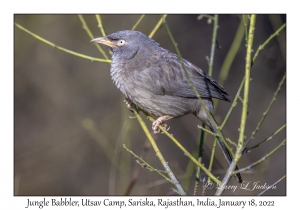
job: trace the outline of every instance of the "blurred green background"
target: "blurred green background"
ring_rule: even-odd
[[[172,186],[156,173],[143,168],[137,164],[135,158],[123,148],[123,144],[157,169],[163,169],[140,126],[136,119],[131,119],[132,114],[123,103],[124,97],[110,79],[110,64],[89,61],[58,50],[34,38],[15,26],[14,33],[14,195],[123,195],[127,192],[131,195],[173,195]],[[280,81],[286,70],[286,31],[285,29],[263,49],[257,58],[251,71],[249,112],[245,136],[249,137],[267,108]],[[77,15],[29,15],[22,14],[14,16],[15,22],[42,37],[64,48],[93,57],[103,58],[96,47],[92,44]],[[213,24],[208,23],[207,18],[197,19],[198,15],[174,15],[167,15],[167,21],[183,57],[190,61],[207,72],[208,68],[206,57],[210,55]],[[183,153],[165,135],[157,134],[154,138],[166,160],[188,194],[192,194],[195,177],[195,167]],[[249,182],[249,188],[255,182],[270,185],[286,174],[286,148],[284,147],[261,164],[242,174],[244,180]],[[231,15],[219,15],[219,27],[217,39],[221,49],[216,49],[212,76],[219,81],[219,73],[233,40],[241,19],[241,15]],[[168,121],[171,127],[170,131],[188,151],[197,156],[200,130],[196,126],[203,124],[191,115]],[[286,88],[285,82],[264,123],[250,146],[260,142],[271,135],[286,122]],[[254,51],[287,20],[285,15],[261,15],[257,16],[255,35],[253,47]],[[244,76],[245,56],[245,40],[244,37],[233,62],[227,79],[223,85],[233,99]],[[126,29],[131,29],[141,15],[100,15],[107,34]],[[283,128],[271,141],[243,156],[238,165],[242,168],[256,161],[277,146],[287,136]],[[240,125],[241,104],[238,103],[223,131],[225,136],[236,142],[239,134],[238,129]],[[161,17],[160,15],[147,15],[136,29],[149,35]],[[222,179],[228,166],[218,147],[212,173]],[[163,25],[153,37],[163,48],[175,51]],[[216,120],[221,123],[232,103],[220,101],[215,112]],[[83,15],[95,38],[101,35],[95,15]],[[208,134],[204,146],[203,163],[208,167],[213,139]],[[265,195],[286,195],[286,180],[277,184],[276,190],[269,190]],[[225,191],[225,195],[256,195],[263,190],[246,190],[238,189],[234,192]],[[230,184],[239,186],[235,179],[231,179]],[[215,190],[207,190],[207,195],[213,195]],[[152,123],[144,118],[150,130]],[[132,181],[136,181],[132,188],[128,187]],[[103,48],[109,56],[108,50]]]

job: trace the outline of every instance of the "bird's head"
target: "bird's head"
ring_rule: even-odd
[[[142,33],[138,31],[125,30],[123,31],[119,31],[103,37],[96,38],[90,41],[96,43],[103,44],[107,46],[112,50],[114,58],[115,57],[117,57],[121,59],[132,59],[138,52],[139,51],[144,51],[144,49],[148,49],[149,51],[149,47],[156,47],[160,45]]]

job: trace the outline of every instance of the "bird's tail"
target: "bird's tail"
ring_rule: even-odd
[[[222,151],[225,157],[225,158],[229,165],[230,165],[233,159],[231,154],[227,148],[226,146],[221,139],[217,136],[218,140],[218,144]],[[217,135],[218,135],[218,131],[217,130],[213,125],[211,122],[210,125],[207,125],[210,127],[211,131]],[[235,174],[235,176],[240,184],[241,183],[243,182],[240,173],[236,173],[238,174]],[[217,124],[216,120],[214,119],[213,115],[211,115],[215,122]],[[238,166],[236,166],[235,170],[238,170]]]
[[[220,147],[225,157],[225,158],[229,165],[230,165],[233,159],[231,154],[227,148],[226,147],[222,140],[218,137],[217,136],[218,140],[218,144]],[[236,173],[238,174],[235,174],[235,176],[237,179],[239,183],[240,183],[244,182],[242,180],[241,174],[240,173]],[[238,166],[236,166],[235,170],[239,170]]]

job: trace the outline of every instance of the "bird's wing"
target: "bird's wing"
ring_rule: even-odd
[[[170,56],[160,60],[156,65],[149,68],[143,70],[138,73],[142,76],[147,85],[147,89],[152,92],[156,94],[165,95],[170,95],[188,98],[197,98],[195,92],[191,88],[186,77],[184,70],[177,56]],[[186,60],[183,60],[183,62],[194,86],[198,92],[201,97],[216,98],[227,101],[231,101],[225,96],[228,95],[225,89],[217,83],[214,79],[210,77],[202,70]]]

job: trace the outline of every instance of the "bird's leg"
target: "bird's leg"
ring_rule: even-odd
[[[132,112],[133,112],[132,103],[133,102],[129,99],[127,98],[126,97],[124,101],[128,109]]]
[[[154,121],[152,125],[152,129],[155,134],[158,133],[162,132],[161,131],[159,128],[159,126],[165,127],[164,128],[164,129],[169,130],[169,128],[167,129],[167,124],[165,123],[164,122],[174,117],[170,116],[167,115],[165,116],[160,117]]]

